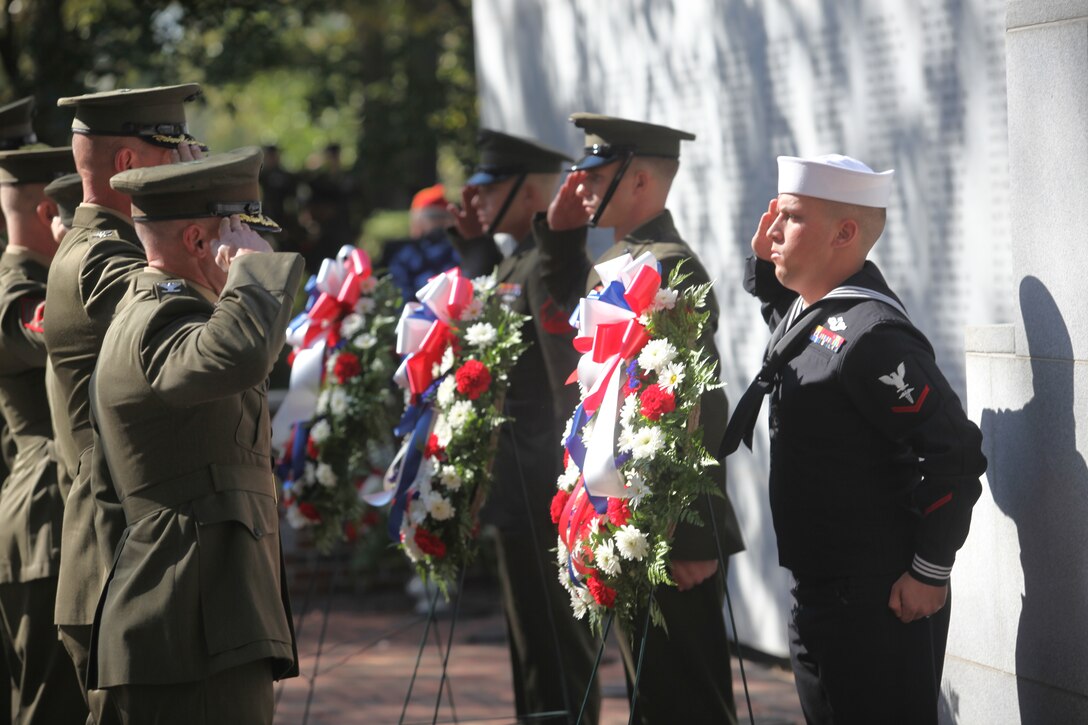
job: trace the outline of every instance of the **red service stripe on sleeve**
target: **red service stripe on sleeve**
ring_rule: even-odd
[[[933,503],[924,510],[923,515],[925,516],[930,514],[936,510],[950,502],[954,495],[950,492]]]
[[[918,400],[912,406],[902,406],[892,407],[891,410],[894,413],[918,413],[928,395],[930,388],[927,383]]]

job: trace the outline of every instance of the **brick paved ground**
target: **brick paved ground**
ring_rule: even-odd
[[[302,677],[283,682],[277,690],[276,725],[338,725],[398,723],[424,629],[425,617],[411,613],[412,601],[396,590],[375,594],[337,594],[330,597],[315,584],[308,599],[304,592],[294,597],[298,624]],[[503,620],[493,585],[485,580],[468,583],[456,624],[448,669],[453,708],[445,697],[436,721],[463,723],[513,723],[513,700]],[[756,724],[777,725],[803,722],[790,674],[777,667],[748,663],[747,671]],[[444,650],[451,623],[449,616],[440,619],[424,650],[412,695],[403,723],[432,723],[441,670],[438,640]],[[605,695],[601,725],[626,724],[628,713],[622,666],[613,644],[606,651],[600,675]],[[741,722],[749,722],[739,676],[734,667]]]

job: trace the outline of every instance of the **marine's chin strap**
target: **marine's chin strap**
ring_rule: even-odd
[[[634,158],[636,153],[632,150],[629,150],[624,153],[620,166],[591,218],[587,224],[591,227],[597,227],[604,210],[614,194],[618,186]]]
[[[501,207],[494,219],[488,226],[487,230],[489,234],[494,235],[506,214],[514,199],[527,177],[528,173],[520,173],[517,177]]]

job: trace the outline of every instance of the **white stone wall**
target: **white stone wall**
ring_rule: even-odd
[[[1088,217],[1088,83],[1088,0],[1014,0],[1008,3],[1007,30],[1011,249],[1016,278],[1009,292],[1014,307],[1013,324],[967,331],[967,370],[969,413],[981,423],[989,465],[984,493],[975,513],[972,534],[957,563],[955,600],[944,689],[950,715],[962,723],[1088,723],[1088,467],[1084,461],[1088,445],[1088,323],[1085,316],[1085,273],[1088,268],[1088,234],[1082,221]]]
[[[587,110],[671,125],[697,133],[697,142],[684,145],[681,170],[669,201],[679,228],[717,278],[723,320],[718,338],[727,390],[735,401],[755,371],[768,335],[755,302],[740,289],[741,268],[756,221],[775,192],[777,155],[840,152],[856,156],[879,170],[896,168],[896,185],[887,230],[873,256],[937,349],[939,361],[958,390],[965,391],[963,327],[1011,321],[1014,286],[1009,237],[1005,76],[1005,0],[541,0],[473,0],[483,125],[532,137],[577,152],[581,138],[566,119],[571,112]],[[730,460],[730,493],[743,524],[749,550],[733,559],[731,583],[741,639],[755,647],[780,655],[785,653],[785,575],[779,567],[765,493],[767,446],[764,424],[753,455],[743,449]]]

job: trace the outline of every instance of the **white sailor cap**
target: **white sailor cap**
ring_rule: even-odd
[[[875,172],[865,164],[853,158],[837,154],[828,154],[808,159],[783,155],[777,158],[779,172],[778,183],[778,193],[796,194],[845,203],[871,207],[886,208],[891,193],[894,170]]]

